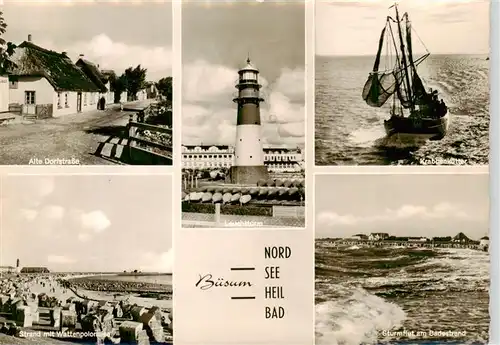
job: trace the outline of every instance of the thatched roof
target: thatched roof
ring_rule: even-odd
[[[457,234],[453,239],[453,241],[466,242],[467,242],[471,240],[463,233],[461,232]]]
[[[99,87],[101,92],[107,92],[108,90],[106,86],[108,79],[99,69],[95,64],[87,60],[81,58],[76,62],[76,66],[80,68],[85,74],[95,85]]]
[[[99,92],[100,88],[93,83],[71,60],[66,54],[45,49],[34,44],[32,42],[24,41],[16,49],[12,59],[16,65],[11,72],[11,76],[32,76],[45,77],[56,91],[71,91],[94,92]]]

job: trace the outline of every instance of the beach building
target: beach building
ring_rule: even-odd
[[[408,240],[410,242],[426,242],[429,240],[425,237],[409,237]]]
[[[15,270],[16,269],[12,266],[0,266],[0,273],[13,273]]]
[[[489,246],[489,237],[487,236],[485,236],[481,238],[479,242],[480,247],[484,248]]]
[[[389,235],[388,233],[372,233],[368,236],[368,240],[373,241],[385,240],[386,239],[390,236]]]
[[[460,232],[452,239],[452,242],[465,243],[467,243],[471,241],[464,233]]]
[[[96,109],[99,95],[101,89],[92,82],[71,60],[65,52],[60,53],[40,47],[33,43],[31,35],[29,35],[27,40],[19,45],[11,58],[16,65],[9,75],[9,110],[33,117],[39,118],[56,117],[64,115],[84,112]]]
[[[351,237],[351,239],[356,240],[367,240],[368,238],[368,236],[363,234],[356,234]]]
[[[235,149],[233,146],[221,145],[182,145],[182,152],[183,157],[182,162],[182,168],[187,169],[206,169],[229,168],[235,164]],[[300,148],[294,147],[276,147],[264,145],[263,150],[264,164],[267,168],[269,172],[280,173],[296,173],[301,171],[304,166],[304,158]]]
[[[21,273],[50,273],[50,271],[45,267],[23,267],[20,272]]]
[[[264,163],[270,172],[280,172],[284,173],[289,172],[300,172],[304,167],[304,160],[301,149],[297,147],[281,147],[263,146],[264,156]]]
[[[234,163],[234,147],[221,145],[199,145],[195,146],[185,145],[181,147],[183,156],[182,165],[183,168],[191,169],[230,168]]]

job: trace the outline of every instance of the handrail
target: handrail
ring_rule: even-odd
[[[152,131],[157,132],[159,132],[172,135],[172,129],[168,128],[161,127],[144,123],[132,121],[129,121],[129,126],[138,128]]]
[[[138,129],[151,131],[152,132],[160,133],[172,136],[173,132],[172,128],[166,128],[145,123],[137,121],[134,121],[134,117],[132,113],[129,117],[129,121],[127,125],[126,136],[127,134],[127,146],[129,153],[130,158],[132,154],[132,149],[139,149],[136,144],[141,144],[149,148],[154,148],[159,149],[165,151],[167,156],[150,150],[144,150],[157,156],[161,156],[165,157],[169,159],[172,152],[172,145],[168,145],[150,140],[146,138],[138,137],[137,132]],[[139,114],[136,115],[139,117]]]

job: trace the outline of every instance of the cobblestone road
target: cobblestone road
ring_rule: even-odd
[[[104,111],[94,111],[70,115],[44,120],[38,120],[34,123],[13,123],[0,126],[0,165],[28,165],[31,160],[37,159],[45,162],[46,159],[57,159],[78,160],[81,165],[102,165],[114,163],[94,155],[99,143],[122,130],[128,121],[130,112],[122,112],[115,106]]]

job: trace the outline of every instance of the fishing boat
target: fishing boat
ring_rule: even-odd
[[[388,16],[380,36],[378,49],[373,68],[363,88],[362,97],[369,106],[380,108],[392,98],[392,104],[390,108],[390,118],[384,121],[385,130],[388,137],[395,135],[413,137],[418,137],[422,136],[426,139],[435,140],[440,140],[446,136],[449,123],[448,109],[443,100],[438,100],[438,90],[426,90],[423,82],[418,73],[417,68],[430,54],[426,47],[426,53],[414,59],[412,37],[413,29],[407,12],[400,16],[397,4],[390,7],[395,9],[395,18]],[[388,51],[383,55],[387,58],[385,70],[381,70],[381,59],[385,46]]]

